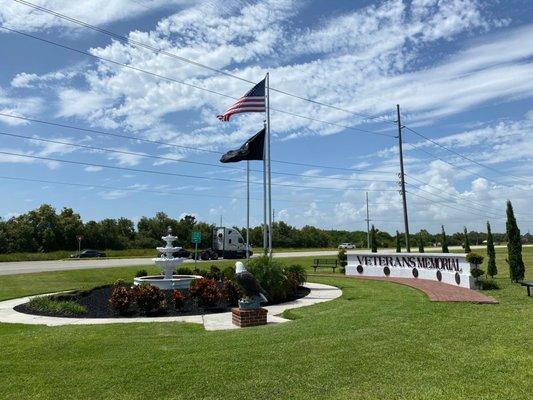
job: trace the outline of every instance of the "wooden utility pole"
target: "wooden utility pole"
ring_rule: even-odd
[[[403,204],[404,223],[405,229],[405,237],[407,252],[410,252],[410,244],[409,233],[408,216],[407,205],[405,185],[405,178],[403,157],[402,136],[402,129],[400,111],[400,107],[397,103],[397,117],[398,133],[399,145],[400,167],[401,169],[400,174],[400,178],[401,192]]]

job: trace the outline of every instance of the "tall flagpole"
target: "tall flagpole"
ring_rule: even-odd
[[[267,235],[267,166],[266,162],[267,162],[266,156],[267,152],[267,142],[265,139],[264,143],[263,160],[263,202],[264,207],[263,230],[263,249],[264,255],[267,255],[268,250]],[[266,131],[266,121],[264,124],[265,133]]]
[[[247,183],[247,202],[246,233],[246,258],[249,259],[249,251],[250,243],[249,239],[250,221],[250,162],[251,161],[247,160],[247,167],[246,171]]]
[[[268,246],[269,254],[270,258],[272,258],[272,207],[271,182],[271,162],[270,151],[271,147],[270,124],[270,104],[269,81],[269,74],[267,71],[266,78],[266,99],[267,121],[267,126],[268,148],[267,156],[268,160],[268,214],[269,218],[268,225],[268,240],[269,248]]]

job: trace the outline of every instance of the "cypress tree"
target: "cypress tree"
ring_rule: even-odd
[[[445,253],[449,253],[448,245],[447,241],[447,237],[444,228],[443,224],[442,226],[442,240],[442,252]]]
[[[421,232],[418,235],[418,243],[419,253],[424,253],[424,247],[423,236]]]
[[[401,252],[400,235],[398,229],[396,232],[396,252],[399,253]]]
[[[520,231],[517,225],[511,201],[507,200],[507,220],[506,225],[507,237],[508,259],[511,281],[517,282],[524,279],[525,268],[522,257],[522,249]]]
[[[495,255],[495,251],[492,234],[490,224],[487,220],[487,253],[488,257],[487,274],[493,278],[498,273],[496,263]]]
[[[464,245],[465,253],[470,253],[471,251],[468,234],[467,228],[465,227],[464,226],[464,230],[465,240]]]
[[[371,251],[375,253],[377,252],[377,248],[376,231],[374,226],[373,224],[370,233]]]

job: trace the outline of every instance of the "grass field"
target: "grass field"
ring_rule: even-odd
[[[424,294],[410,288],[392,283],[351,279],[323,270],[320,276],[310,276],[311,281],[336,285],[343,289],[343,297],[334,301],[287,312],[286,316],[294,319],[292,323],[233,331],[208,332],[198,325],[167,323],[119,325],[50,327],[1,324],[0,398],[13,399],[318,399],[528,399],[533,390],[533,299],[526,296],[524,288],[509,282],[504,253],[498,248],[499,283],[502,289],[486,293],[499,299],[500,305],[480,305],[430,302]],[[137,269],[129,267],[5,276],[0,276],[0,299],[73,288],[85,288],[132,276]],[[528,279],[533,280],[533,248],[523,250]],[[284,259],[310,266],[312,258]]]

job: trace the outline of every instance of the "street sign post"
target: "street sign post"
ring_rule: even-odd
[[[199,231],[193,231],[192,233],[191,242],[195,244],[195,254],[194,252],[195,267],[196,269],[196,265],[198,256],[198,245],[201,241],[201,232]]]

